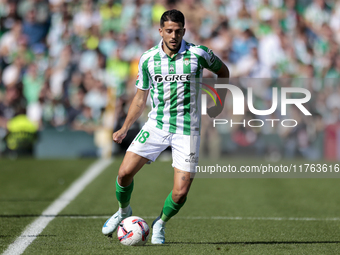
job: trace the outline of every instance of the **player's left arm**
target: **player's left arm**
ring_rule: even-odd
[[[222,103],[222,105],[220,104],[218,104],[208,109],[207,110],[208,115],[213,118],[219,115],[222,111],[224,106],[226,94],[227,94],[227,89],[218,89],[216,90],[221,99]],[[221,61],[221,66],[217,72],[213,72],[219,77],[217,78],[228,78],[230,77],[230,73],[228,68],[222,61],[218,59],[217,61]]]

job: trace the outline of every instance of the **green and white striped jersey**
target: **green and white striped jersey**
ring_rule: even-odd
[[[139,62],[139,70],[136,85],[138,89],[146,90],[150,89],[151,103],[152,108],[148,116],[149,118],[148,123],[160,129],[173,133],[188,135],[193,134],[199,134],[201,111],[200,106],[201,96],[200,84],[196,83],[194,78],[202,78],[203,68],[216,72],[221,68],[222,64],[219,58],[215,56],[211,50],[204,46],[196,45],[189,43],[182,40],[181,47],[178,53],[171,58],[163,51],[162,46],[163,41],[143,54]]]

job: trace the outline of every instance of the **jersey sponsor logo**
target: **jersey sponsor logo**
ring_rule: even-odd
[[[169,72],[175,72],[174,67],[173,65],[170,65],[169,70]]]
[[[161,61],[155,61],[155,67],[157,67],[161,66]]]
[[[175,81],[179,82],[183,82],[190,81],[191,77],[191,74],[180,74],[182,75],[177,74],[173,74],[163,75],[158,74],[154,76],[154,80],[156,83],[167,82],[175,82]]]
[[[163,76],[161,75],[155,75],[154,77],[154,81],[157,83],[161,83],[163,80]]]

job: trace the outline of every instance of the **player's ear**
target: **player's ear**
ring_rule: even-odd
[[[185,34],[186,30],[187,29],[183,28],[183,37]]]
[[[162,38],[163,36],[163,29],[161,28],[159,28],[159,33]]]

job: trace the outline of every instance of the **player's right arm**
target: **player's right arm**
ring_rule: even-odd
[[[113,141],[117,143],[121,143],[122,141],[126,136],[129,129],[134,122],[140,117],[143,112],[146,105],[147,98],[148,96],[149,90],[145,90],[137,89],[137,91],[130,106],[127,116],[123,125],[121,129],[113,133]]]
[[[137,91],[130,106],[128,113],[122,128],[113,134],[113,141],[117,143],[121,143],[126,136],[128,131],[131,126],[141,115],[145,107],[149,91],[152,82],[150,76],[148,69],[148,61],[150,57],[148,53],[144,53],[139,62],[138,71],[138,75],[136,83]]]

